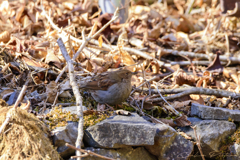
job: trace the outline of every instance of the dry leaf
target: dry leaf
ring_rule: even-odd
[[[46,58],[45,63],[47,63],[47,64],[51,62],[56,66],[61,69],[62,68],[61,63],[57,56],[54,54],[54,50],[53,49],[49,49],[47,50],[47,54]]]
[[[3,31],[5,32],[0,33],[0,42],[2,42],[6,43],[10,40],[11,34],[7,31]]]
[[[118,110],[114,112],[118,115],[130,116],[132,114],[128,111],[122,110]]]
[[[98,39],[99,45],[99,47],[102,47],[103,39],[102,40],[102,35],[100,35]]]
[[[57,94],[58,91],[57,90],[57,85],[55,81],[51,81],[46,87],[47,98],[48,96],[47,102],[51,103],[55,103],[54,102],[56,98]]]

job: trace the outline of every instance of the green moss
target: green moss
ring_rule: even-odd
[[[132,107],[128,105],[130,104],[126,103],[123,103],[122,105],[123,109],[130,112],[134,112],[136,110]]]
[[[84,129],[88,128],[90,126],[95,125],[95,124],[100,122],[105,119],[109,117],[109,115],[105,114],[96,114],[96,112],[92,113],[94,114],[84,116]]]
[[[49,125],[50,129],[52,130],[58,127],[66,126],[68,121],[78,122],[79,120],[78,116],[75,114],[71,114],[71,112],[69,111],[63,111],[61,107],[61,106],[53,108],[48,114],[47,113],[45,120],[46,118],[46,124]],[[84,116],[84,129],[85,129],[90,126],[94,125],[105,119],[109,117],[110,114],[100,114],[102,113],[96,114],[99,112],[93,112],[93,114],[87,115]]]

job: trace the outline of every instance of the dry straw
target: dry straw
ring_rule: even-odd
[[[16,110],[11,107],[7,106],[7,104],[2,100],[0,100],[0,125],[5,121],[7,113],[11,115],[11,120],[5,128],[4,132],[0,136],[0,160],[28,160],[32,159],[36,160],[43,159],[52,159],[57,160],[61,158],[51,143],[47,135],[49,135],[47,126],[32,114],[31,114],[24,110],[17,108]]]

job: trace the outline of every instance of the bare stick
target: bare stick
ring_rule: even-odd
[[[23,97],[23,95],[24,95],[27,88],[27,86],[29,81],[28,78],[24,85],[17,99],[13,108],[11,108],[15,110],[16,110]],[[10,109],[7,114],[6,117],[6,119],[5,120],[0,128],[0,134],[2,133],[6,126],[9,122],[11,119],[11,114],[10,110],[12,110]]]
[[[214,59],[216,55],[211,55],[201,54],[197,54],[193,52],[181,51],[174,50],[170,49],[163,49],[162,51],[167,54],[171,54],[177,56],[181,55],[188,56],[190,58],[208,59],[209,59],[209,55],[210,57],[210,58]],[[229,57],[221,55],[219,57],[221,61],[228,62],[230,59],[231,63],[232,64],[240,63],[240,58],[236,57]]]
[[[177,90],[179,89],[170,90],[168,91],[172,91],[172,94],[174,90],[179,91],[181,91],[182,92],[171,96],[165,97],[163,98],[169,101],[170,100],[172,100],[183,97],[184,96],[192,94],[198,94],[209,95],[213,95],[217,97],[229,97],[229,96],[234,99],[236,99],[240,98],[240,94],[238,93],[223,90],[215,89],[199,88],[197,87],[188,87],[190,88],[181,89]],[[153,99],[147,100],[147,102],[156,102],[163,101],[163,99],[161,98],[155,98]],[[161,92],[166,93],[167,90],[164,90]],[[167,93],[170,94],[170,92]]]
[[[197,137],[196,128],[196,126],[192,126],[190,127],[194,130],[194,134],[196,138],[197,145],[201,155],[202,159],[205,160],[205,158],[202,151],[200,143],[199,137]]]
[[[115,159],[100,155],[89,150],[80,149],[73,146],[67,143],[66,142],[66,146],[79,151],[85,153],[87,153],[88,155],[92,155],[108,160],[115,160]]]
[[[81,148],[81,145],[83,137],[83,125],[84,121],[83,116],[82,99],[81,95],[80,94],[78,86],[75,80],[74,73],[73,61],[72,60],[67,52],[66,48],[61,38],[60,37],[57,41],[57,42],[62,53],[67,63],[69,71],[70,83],[71,87],[72,85],[73,92],[76,98],[77,112],[79,119],[78,132],[78,136],[76,142],[76,146],[77,148]],[[77,151],[77,156],[81,156],[81,152]],[[78,158],[78,160],[82,159],[80,158]]]
[[[16,109],[21,101],[23,97],[23,96],[25,93],[27,88],[28,80],[27,80],[22,89],[15,103],[14,108]]]
[[[158,86],[158,84],[156,85],[158,93],[160,96],[165,102],[166,104],[167,102],[166,108],[170,111],[174,113],[174,114],[178,116],[183,116],[176,110],[175,109],[175,108],[170,105],[167,101],[162,95],[159,91]]]
[[[194,4],[195,0],[191,0],[189,4],[188,3],[188,7],[185,13],[185,15],[186,15],[190,14]]]
[[[130,95],[136,91],[138,89],[147,83],[148,83],[158,78],[159,77],[155,76],[154,77],[148,80],[147,80],[141,84],[130,93]]]

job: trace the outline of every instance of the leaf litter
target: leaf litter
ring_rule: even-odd
[[[167,3],[147,3],[142,1],[130,3],[129,17],[125,24],[120,24],[118,19],[114,21],[88,43],[74,62],[74,72],[79,84],[97,74],[110,70],[124,67],[139,74],[133,76],[132,80],[133,90],[126,104],[112,107],[108,106],[99,108],[88,92],[81,90],[83,102],[89,113],[95,115],[104,114],[112,110],[122,109],[130,111],[134,110],[140,114],[152,115],[164,123],[175,126],[186,126],[190,125],[185,116],[189,116],[189,110],[192,102],[207,105],[213,107],[220,107],[232,109],[240,109],[238,97],[231,97],[232,93],[240,94],[239,79],[239,37],[239,25],[237,17],[222,15],[220,5],[213,0],[211,4],[197,1],[193,6],[192,10],[187,13],[189,3],[181,0]],[[23,103],[31,102],[29,112],[39,115],[47,108],[51,109],[57,106],[66,106],[75,105],[75,101],[69,82],[69,73],[65,72],[59,76],[66,65],[66,62],[56,42],[59,37],[64,37],[63,41],[71,58],[76,54],[83,41],[84,36],[82,30],[86,33],[85,37],[96,33],[112,19],[113,14],[101,14],[97,1],[41,1],[2,1],[0,5],[1,14],[0,19],[0,98],[12,104],[16,101],[16,96],[23,86],[29,74],[31,79],[24,97]],[[217,95],[210,95],[213,88],[221,92]],[[197,88],[203,88],[204,93],[198,94]],[[43,11],[42,6],[50,18],[50,21]],[[194,90],[189,94],[184,94],[188,90]],[[62,36],[65,32],[68,36]],[[3,112],[1,116],[7,114]]]

